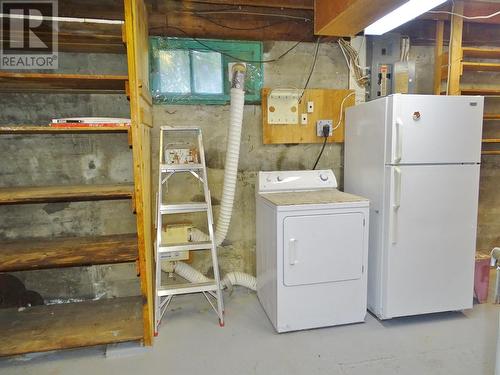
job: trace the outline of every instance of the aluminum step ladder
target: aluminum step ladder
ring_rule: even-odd
[[[224,313],[223,301],[214,231],[210,192],[208,186],[207,175],[201,128],[197,127],[165,127],[160,128],[159,179],[157,201],[157,213],[156,228],[157,232],[155,250],[156,272],[155,295],[155,335],[157,335],[161,321],[173,297],[177,295],[196,293],[202,293],[218,316],[220,326],[224,326],[223,311]],[[169,254],[181,251],[196,251],[199,250],[210,250],[213,268],[214,280],[207,282],[178,284],[165,286],[162,282],[162,260],[168,259]],[[207,215],[209,240],[200,242],[190,242],[165,245],[162,239],[162,230],[163,216],[168,215],[192,213],[203,212]],[[198,179],[203,185],[205,202],[174,203],[163,204],[163,192],[168,193],[168,180],[176,173],[189,173]],[[193,162],[173,162],[167,159],[165,153],[168,139],[175,134],[180,138],[190,136],[197,139],[197,160]]]

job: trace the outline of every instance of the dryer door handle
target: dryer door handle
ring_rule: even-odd
[[[292,266],[297,264],[298,262],[297,244],[297,240],[293,238],[292,237],[289,241],[289,264],[292,265]]]

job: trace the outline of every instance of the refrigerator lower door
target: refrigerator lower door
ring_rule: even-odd
[[[386,166],[386,182],[390,189],[387,193],[385,207],[386,213],[384,247],[384,276],[381,296],[383,309],[381,318],[388,318],[444,311],[460,310],[472,307],[473,297],[473,283],[479,180],[479,165],[425,165],[421,166]]]

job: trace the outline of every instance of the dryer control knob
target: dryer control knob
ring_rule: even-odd
[[[283,178],[281,176],[277,176],[277,181],[281,182],[282,180],[283,182]]]
[[[320,176],[319,176],[322,181],[327,181],[328,179],[328,175],[324,174],[320,174]]]

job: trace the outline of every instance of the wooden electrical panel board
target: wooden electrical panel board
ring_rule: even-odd
[[[317,135],[317,121],[322,120],[332,120],[334,128],[341,118],[340,126],[333,131],[333,135],[328,138],[327,143],[342,143],[344,140],[344,131],[345,109],[355,104],[355,96],[352,90],[322,89],[306,89],[298,107],[298,119],[296,124],[268,124],[268,97],[272,90],[271,88],[262,88],[262,95],[263,142],[263,144],[287,144],[310,143],[321,143],[324,141],[323,137]],[[350,95],[345,101],[343,107],[343,113],[340,118],[341,102],[349,95]],[[308,103],[313,102],[312,112],[308,112]],[[302,114],[307,114],[307,120],[303,125]],[[299,94],[302,90],[298,90]]]

